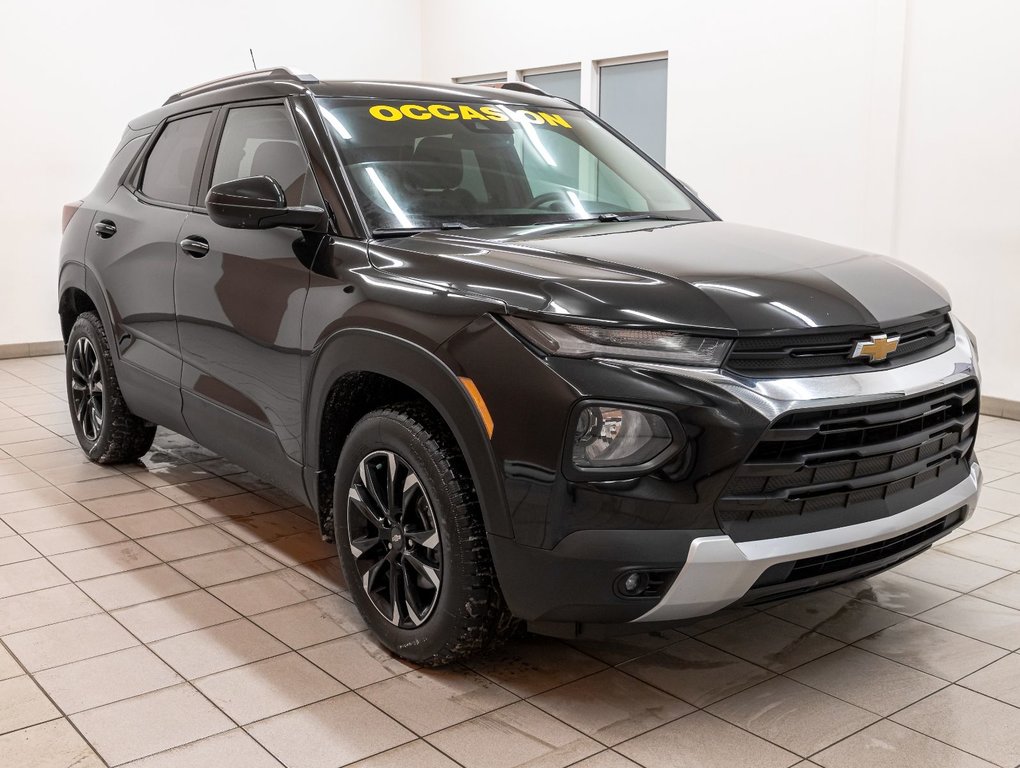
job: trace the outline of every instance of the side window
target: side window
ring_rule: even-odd
[[[217,152],[212,181],[213,185],[236,179],[262,175],[273,177],[285,191],[288,206],[321,204],[304,152],[283,104],[232,108],[228,113]]]
[[[154,200],[189,205],[200,152],[210,118],[210,112],[171,121],[166,125],[148,156],[140,189],[144,195]]]

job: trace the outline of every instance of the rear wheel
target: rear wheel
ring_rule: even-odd
[[[443,664],[485,648],[512,624],[497,585],[474,489],[457,445],[442,423],[424,408],[409,405],[370,413],[357,423],[345,442],[336,473],[333,514],[339,558],[352,596],[365,620],[388,649],[416,663],[432,665]]]
[[[76,320],[69,335],[66,350],[66,377],[68,400],[77,438],[83,450],[92,461],[102,464],[126,463],[135,461],[147,452],[154,439],[156,426],[133,415],[123,400],[117,381],[104,329],[98,316],[93,312],[84,312]]]

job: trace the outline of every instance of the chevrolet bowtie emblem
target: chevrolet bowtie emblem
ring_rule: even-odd
[[[889,337],[885,334],[877,334],[872,336],[867,340],[857,342],[850,357],[854,359],[866,356],[871,363],[885,360],[889,354],[896,350],[900,340],[899,336]]]

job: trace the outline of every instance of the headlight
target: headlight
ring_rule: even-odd
[[[628,359],[649,360],[695,366],[720,367],[732,342],[726,339],[690,335],[676,331],[608,327],[574,324],[557,324],[528,320],[517,317],[506,317],[507,321],[525,338],[550,355],[576,358],[609,357]]]
[[[572,452],[572,463],[580,469],[639,467],[662,455],[673,442],[673,437],[664,418],[656,413],[635,410],[613,405],[587,405],[580,409],[577,415]]]

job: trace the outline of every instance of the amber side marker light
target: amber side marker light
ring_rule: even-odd
[[[458,377],[460,381],[472,399],[486,429],[488,437],[491,438],[493,433],[494,425],[492,418],[481,394],[472,379],[465,377]]]

